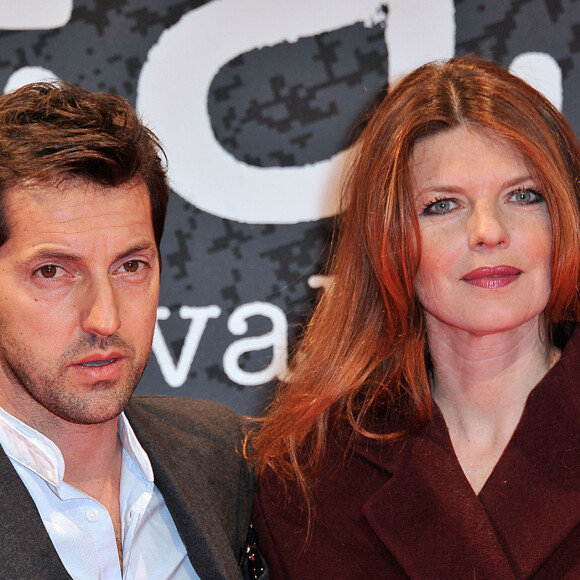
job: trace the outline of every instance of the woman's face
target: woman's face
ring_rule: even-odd
[[[538,319],[546,306],[551,288],[552,229],[548,210],[537,183],[519,152],[507,143],[482,130],[459,127],[426,138],[415,145],[410,165],[412,185],[421,234],[422,252],[414,287],[426,314],[429,329],[442,325],[481,335],[509,330]]]

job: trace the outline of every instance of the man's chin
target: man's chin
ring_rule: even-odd
[[[91,392],[82,396],[76,396],[51,400],[49,404],[45,405],[46,409],[54,415],[71,423],[82,425],[104,424],[117,418],[123,411],[127,405],[134,389],[129,389],[121,393],[107,389],[105,385],[95,386]]]

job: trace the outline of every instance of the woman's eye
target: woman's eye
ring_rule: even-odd
[[[457,202],[454,199],[439,199],[432,202],[426,203],[420,215],[443,215],[457,208],[458,206]]]
[[[544,200],[543,196],[537,191],[528,187],[527,189],[520,189],[510,195],[510,199],[515,202],[519,204],[531,204],[543,202]]]
[[[41,267],[36,270],[35,273],[40,276],[44,278],[49,279],[53,278],[57,275],[59,268],[58,266],[52,264],[48,264]]]

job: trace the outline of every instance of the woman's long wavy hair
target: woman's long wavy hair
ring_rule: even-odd
[[[260,467],[269,466],[283,479],[295,479],[305,492],[323,459],[330,434],[340,425],[348,424],[356,436],[396,438],[425,426],[431,417],[432,400],[428,376],[428,353],[423,312],[413,285],[420,257],[420,237],[409,172],[410,159],[417,140],[462,125],[485,129],[522,152],[547,201],[553,232],[552,292],[544,315],[550,334],[560,322],[579,319],[580,311],[579,288],[580,245],[580,150],[577,138],[562,115],[543,95],[493,62],[471,56],[421,67],[399,81],[374,107],[356,143],[346,175],[343,192],[343,211],[339,219],[338,238],[330,269],[331,285],[324,291],[294,355],[294,362],[288,378],[281,383],[266,415],[250,433],[250,455]],[[379,417],[393,427],[388,431],[370,428]]]

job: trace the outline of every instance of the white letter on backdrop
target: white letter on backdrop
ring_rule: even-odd
[[[521,54],[514,58],[509,68],[510,72],[517,75],[539,91],[543,93],[545,97],[549,99],[558,110],[562,111],[563,101],[562,72],[558,63],[551,55],[539,52],[529,52]]]
[[[287,329],[287,320],[283,311],[276,305],[264,302],[255,302],[242,305],[235,309],[228,320],[228,328],[231,333],[240,336],[248,331],[247,319],[253,316],[264,316],[270,319],[272,323],[272,331],[265,335],[237,340],[228,346],[224,353],[223,360],[224,370],[229,379],[240,385],[251,386],[263,384],[284,374],[287,369],[287,350],[288,346]],[[273,353],[271,363],[259,372],[249,372],[239,367],[239,358],[243,353],[263,350],[272,347]]]
[[[152,350],[155,355],[165,381],[172,387],[180,387],[185,383],[202,336],[209,320],[220,317],[221,309],[216,305],[201,307],[180,306],[179,317],[185,320],[190,318],[191,322],[186,335],[177,364],[175,365],[159,326],[158,322],[156,322],[152,346]],[[158,320],[167,320],[171,315],[168,307],[158,307],[157,314]]]
[[[48,82],[58,80],[58,77],[51,71],[39,66],[26,66],[14,71],[9,78],[4,88],[4,92],[9,92],[30,83],[37,82]]]
[[[65,26],[69,21],[72,13],[73,5],[73,0],[0,0],[0,29],[5,30],[31,30],[54,29]]]
[[[433,60],[447,59],[454,56],[455,48],[455,5],[453,0],[391,0],[387,2],[388,10],[388,17],[386,23],[385,38],[388,48],[389,70],[388,75],[390,84],[419,66]]]
[[[248,223],[295,223],[315,220],[333,215],[337,210],[331,175],[339,169],[343,154],[334,155],[331,159],[302,167],[254,167],[237,160],[221,147],[215,138],[207,111],[207,96],[212,80],[221,67],[235,57],[251,50],[307,37],[362,22],[369,26],[385,20],[381,5],[388,6],[386,38],[389,56],[389,67],[397,75],[429,60],[453,56],[455,36],[453,0],[382,0],[361,0],[341,2],[334,0],[214,0],[186,14],[177,24],[163,32],[157,44],[151,48],[139,79],[137,107],[162,140],[170,159],[169,170],[174,190],[185,199],[203,210],[220,217]]]

